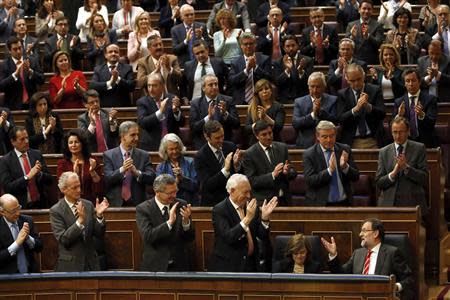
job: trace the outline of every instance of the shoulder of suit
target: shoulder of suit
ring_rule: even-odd
[[[336,101],[338,97],[337,96],[326,93],[323,93],[322,97],[328,101]]]

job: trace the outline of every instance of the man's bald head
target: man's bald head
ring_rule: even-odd
[[[19,217],[20,215],[20,211],[21,207],[16,197],[10,194],[5,194],[0,197],[0,214],[4,217],[5,217],[8,222],[15,223]]]

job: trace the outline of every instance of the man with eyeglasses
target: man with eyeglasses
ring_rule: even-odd
[[[35,263],[34,256],[34,252],[40,252],[42,249],[42,242],[35,230],[33,221],[31,217],[26,215],[22,215],[20,211],[22,207],[14,196],[10,194],[5,194],[0,197],[0,214],[3,218],[0,218],[0,273],[24,273],[39,272]]]
[[[336,242],[332,236],[330,242],[323,238],[321,238],[322,243],[328,254],[329,259],[328,264],[331,272],[335,273],[373,275],[395,275],[396,279],[396,290],[401,296],[401,300],[410,300],[417,299],[415,296],[414,279],[412,271],[403,255],[398,248],[384,243],[385,230],[383,224],[379,219],[371,218],[363,221],[359,235],[361,239],[361,248],[356,249],[349,260],[345,264],[341,264],[338,255]]]
[[[191,217],[191,205],[184,201],[175,197],[178,191],[176,180],[174,177],[168,174],[161,174],[154,180],[153,187],[155,193],[154,197],[142,203],[136,207],[136,220],[143,244],[143,249],[141,267],[142,271],[158,272],[177,271],[189,271],[190,261],[190,256],[188,252],[189,244],[194,240],[195,234]]]
[[[434,27],[427,35],[432,35],[432,40],[440,40],[443,44],[443,52],[446,56],[450,56],[450,43],[449,39],[450,35],[450,31],[449,27],[450,23],[450,9],[448,5],[442,5],[438,6],[437,13],[437,23]]]
[[[395,141],[381,149],[379,153],[378,166],[375,181],[380,193],[378,200],[378,206],[407,206],[414,207],[418,205],[421,207],[422,216],[427,216],[426,189],[428,182],[428,170],[425,145],[408,139],[408,137],[411,133],[411,126],[408,120],[403,117],[398,116],[391,122],[391,133]]]

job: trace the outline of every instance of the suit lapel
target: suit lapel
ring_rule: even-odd
[[[327,168],[327,163],[325,159],[324,154],[321,147],[319,143],[316,143],[315,147],[317,148],[315,150],[317,154],[316,157],[320,157],[319,159],[320,169],[322,169],[322,170]]]
[[[240,222],[241,220],[239,215],[237,211],[232,204],[230,199],[228,197],[226,203],[226,204],[228,212],[229,212],[228,214],[233,217],[232,218],[233,224],[231,225],[234,225]]]
[[[272,169],[272,165],[267,156],[264,149],[263,149],[259,143],[256,144],[256,149],[259,153],[260,157],[266,162],[266,169]],[[275,152],[274,155],[275,157]]]
[[[375,275],[383,275],[382,271],[386,258],[386,253],[383,244],[381,244],[377,258],[377,260],[375,270]]]
[[[4,219],[4,218],[0,216],[0,228],[2,228],[0,231],[5,233],[6,243],[7,245],[11,245],[14,241],[14,239],[12,235],[11,231],[8,225]]]
[[[162,224],[164,222],[163,218],[162,213],[156,203],[156,201],[154,197],[151,201],[150,199],[149,202],[150,212],[154,212],[152,214],[157,218],[158,224]]]

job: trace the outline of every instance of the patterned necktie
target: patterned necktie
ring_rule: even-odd
[[[273,31],[273,40],[272,47],[273,45],[272,54],[272,60],[275,60],[273,61],[280,59],[282,55],[281,54],[280,43],[279,39],[280,39],[278,28],[274,28]]]
[[[122,199],[125,201],[127,201],[131,199],[131,187],[132,175],[130,170],[128,170],[125,174],[123,179],[122,186]],[[129,158],[131,153],[127,152],[125,154],[125,160]]]
[[[373,252],[372,250],[368,250],[367,255],[366,255],[363,269],[363,273],[361,274],[367,275],[369,274],[370,260],[371,255]]]
[[[219,164],[222,168],[224,166],[225,158],[224,160],[224,155],[221,149],[218,149],[216,152],[216,156],[219,162]]]
[[[28,269],[28,265],[27,260],[26,258],[23,244],[18,248],[17,253],[17,265],[19,273],[27,273]],[[13,223],[11,226],[12,231],[14,240],[16,240],[18,236],[19,232],[19,228],[17,224]]]
[[[96,133],[97,151],[100,152],[105,152],[107,149],[107,147],[103,130],[102,122],[101,121],[100,114],[96,114],[96,122],[95,120],[96,128]]]
[[[323,64],[324,60],[324,52],[322,36],[320,29],[316,30],[316,40],[317,42],[315,52],[315,57],[318,64]]]
[[[268,153],[270,162],[272,166],[274,165],[275,161],[273,150],[273,147],[272,146],[268,146],[266,149],[267,153]]]
[[[339,188],[338,183],[337,170],[335,169],[332,174],[331,179],[329,193],[329,202],[338,202],[340,198]],[[332,152],[330,149],[326,149],[326,153],[327,163],[329,167]],[[336,165],[336,160],[335,163]]]
[[[254,250],[254,245],[250,229],[250,227],[246,235],[247,235],[248,249],[248,256],[250,256],[253,254]],[[243,220],[245,216],[244,208],[240,207],[238,207],[238,213],[241,220]]]
[[[247,77],[245,84],[245,101],[248,105],[252,101],[254,92],[253,77],[253,69],[251,69]]]
[[[411,96],[413,97],[410,97],[410,105],[409,114],[410,130],[411,138],[415,139],[418,135],[417,120],[417,116],[415,110],[415,101],[416,97],[415,96]]]
[[[25,78],[23,68],[20,71],[19,77],[20,77],[22,88],[22,103],[28,103],[29,99],[29,96],[26,87],[25,82]],[[18,67],[21,63],[22,65],[22,61],[20,59],[17,63]]]
[[[28,180],[28,189],[30,196],[31,201],[34,202],[38,200],[39,196],[39,194],[38,189],[36,185],[35,178],[33,178]],[[31,170],[31,168],[29,162],[27,158],[27,154],[25,153],[24,152],[21,156],[23,165],[25,172],[25,176],[27,173],[28,175]]]
[[[404,154],[403,153],[404,148],[403,145],[399,145],[397,149],[398,155]]]
[[[72,205],[72,211],[76,220],[77,220],[79,216],[78,213],[77,208],[76,206],[78,205],[78,201],[76,202]]]

